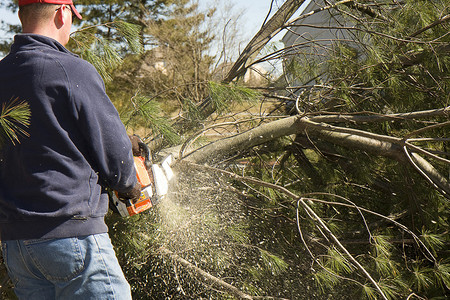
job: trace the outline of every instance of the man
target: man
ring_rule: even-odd
[[[19,14],[23,33],[16,36],[9,55],[0,62],[0,105],[15,99],[28,102],[31,112],[31,123],[27,130],[29,137],[22,138],[19,144],[6,143],[0,151],[0,222],[3,256],[18,299],[131,299],[130,288],[119,265],[108,236],[104,218],[108,208],[108,198],[104,186],[120,192],[122,198],[134,199],[140,192],[140,187],[137,183],[130,141],[114,107],[105,93],[104,84],[94,67],[65,49],[72,26],[72,15],[81,19],[71,0],[19,0]]]

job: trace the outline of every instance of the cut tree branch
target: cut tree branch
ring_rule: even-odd
[[[406,144],[404,139],[371,133],[366,131],[359,130],[334,126],[324,123],[317,123],[308,118],[300,116],[293,116],[267,123],[242,133],[221,139],[199,148],[187,154],[183,159],[196,163],[204,163],[210,161],[217,161],[236,152],[248,149],[252,147],[260,145],[281,137],[296,134],[303,134],[307,133],[309,138],[319,138],[343,147],[368,152],[377,155],[391,158],[403,163],[410,163],[411,162],[405,154],[403,148]],[[427,178],[431,178],[434,183],[439,186],[440,192],[446,196],[450,195],[450,184],[429,162],[415,154],[414,161]],[[409,147],[409,151],[418,152],[413,147]]]
[[[208,273],[186,260],[175,253],[166,248],[162,247],[159,250],[160,253],[168,256],[175,261],[179,263],[189,270],[194,272],[199,275],[210,284],[216,286],[220,286],[223,290],[236,297],[240,299],[246,299],[257,300],[261,299],[274,300],[288,300],[284,298],[278,298],[267,296],[252,296],[247,294],[243,292],[237,288],[229,284],[221,279],[214,276]]]
[[[371,115],[364,115],[363,113],[353,114],[331,114],[315,116],[311,116],[310,120],[315,122],[336,123],[346,122],[358,124],[364,123],[368,123],[390,121],[406,120],[427,118],[434,117],[441,117],[450,116],[450,106],[444,108],[421,111],[403,113],[389,114],[381,114],[371,113]]]

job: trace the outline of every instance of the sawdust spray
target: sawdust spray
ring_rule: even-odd
[[[138,223],[142,230],[138,230],[135,243],[148,246],[139,253],[148,253],[150,248],[151,256],[161,258],[161,260],[152,261],[153,265],[149,274],[149,284],[155,285],[155,280],[161,279],[160,283],[170,287],[177,286],[177,293],[184,295],[190,294],[194,291],[205,290],[204,278],[191,270],[187,271],[186,266],[181,266],[174,256],[184,259],[194,266],[220,278],[232,275],[236,276],[244,258],[248,258],[250,240],[245,209],[241,205],[239,192],[232,187],[232,183],[222,176],[208,172],[201,172],[186,167],[182,167],[177,170],[168,195],[146,216],[142,216]],[[144,259],[141,264],[149,264]],[[143,223],[142,218],[147,218]]]
[[[219,248],[225,251],[235,252],[233,246],[230,250],[227,245],[241,243],[247,240],[245,213],[240,204],[238,193],[227,179],[216,174],[183,168],[177,175],[174,190],[158,207],[161,218],[161,230],[167,238],[165,245],[176,251],[184,252],[190,249],[204,253],[209,248]]]

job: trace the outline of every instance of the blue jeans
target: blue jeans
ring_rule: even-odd
[[[77,299],[103,299],[126,300],[131,299],[130,287],[124,276],[107,233],[74,238],[2,241],[2,247],[4,260],[10,277],[14,285],[14,290],[19,299],[33,300],[62,299],[66,300]]]

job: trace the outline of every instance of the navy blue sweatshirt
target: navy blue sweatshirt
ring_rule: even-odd
[[[19,144],[6,143],[0,151],[0,227],[2,240],[73,237],[108,232],[103,218],[108,208],[108,198],[105,186],[124,193],[131,190],[137,182],[132,155],[130,140],[115,108],[106,94],[103,81],[93,66],[67,50],[58,42],[48,37],[32,34],[21,34],[16,36],[10,52],[0,63],[0,104],[3,105],[13,99],[25,101],[30,105],[31,115],[31,123],[27,131],[30,136],[21,138]]]

